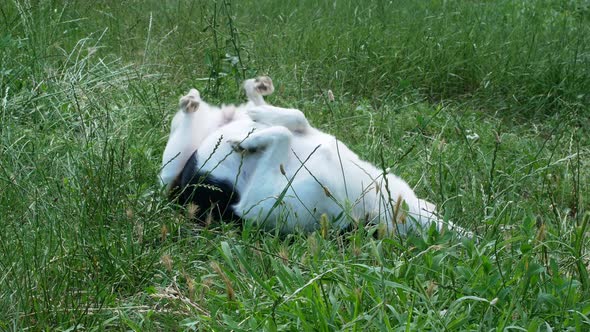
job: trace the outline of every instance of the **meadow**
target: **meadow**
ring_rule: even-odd
[[[221,331],[378,331],[494,331],[590,330],[589,228],[590,212],[590,0],[550,1],[354,0],[68,1],[0,0],[0,331],[174,331],[178,330]],[[257,229],[252,224],[196,223],[187,211],[168,202],[157,180],[162,154],[179,97],[195,86],[206,100],[219,104],[244,101],[239,86],[244,79],[264,74],[272,77],[277,91],[268,100],[277,105],[300,108],[314,126],[335,135],[362,157],[403,177],[420,196],[436,203],[442,216],[476,233],[477,239],[459,239],[455,233],[430,230],[407,237],[376,237],[370,227],[342,233],[326,228],[314,233],[283,236]]]

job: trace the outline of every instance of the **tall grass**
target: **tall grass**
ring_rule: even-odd
[[[392,330],[587,329],[590,322],[588,243],[589,142],[587,129],[590,80],[588,49],[590,4],[586,1],[376,1],[358,4],[353,1],[298,1],[266,2],[221,0],[208,2],[32,2],[16,0],[0,4],[0,270],[0,330]],[[258,74],[271,74],[277,87],[272,103],[300,107],[314,125],[336,135],[364,158],[391,169],[415,186],[419,195],[437,203],[443,216],[477,232],[479,242],[430,231],[404,239],[375,239],[370,228],[342,234],[320,232],[279,237],[248,225],[195,225],[183,210],[168,203],[155,180],[177,98],[195,85],[212,102],[240,101],[239,83]],[[331,103],[326,96],[329,88],[337,98]]]
[[[251,36],[251,49],[273,55],[257,59],[263,69],[307,81],[307,87],[316,90],[315,85],[330,86],[343,92],[379,100],[394,96],[419,93],[431,100],[451,99],[470,103],[474,108],[511,113],[517,112],[527,115],[548,115],[566,106],[580,108],[588,104],[588,35],[590,12],[588,3],[580,1],[561,2],[547,1],[501,1],[465,3],[458,1],[377,1],[366,3],[323,1],[298,1],[261,3],[260,12],[269,14],[260,16],[246,5],[238,8],[245,17],[243,27],[246,35]],[[302,60],[295,67],[289,59],[294,57]]]

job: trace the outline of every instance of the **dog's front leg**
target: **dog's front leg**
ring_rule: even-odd
[[[304,134],[310,130],[312,130],[304,114],[300,110],[277,107],[268,105],[264,105],[260,106],[252,107],[247,110],[248,116],[255,122],[269,126],[281,126],[286,128],[295,133]]]
[[[283,166],[288,160],[291,144],[292,134],[287,128],[277,126],[259,130],[243,140],[229,140],[235,150],[244,154],[246,158],[255,158],[256,165],[246,187],[240,194],[240,201],[234,208],[237,214],[244,218],[251,219],[259,223],[265,223],[265,227],[270,228],[274,227],[280,213],[277,207],[283,201],[289,181],[284,172]]]

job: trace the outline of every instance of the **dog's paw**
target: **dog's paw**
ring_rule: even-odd
[[[187,113],[191,113],[197,111],[199,107],[200,101],[201,101],[199,92],[195,89],[191,89],[188,94],[180,98],[179,106],[182,111]]]
[[[274,86],[271,78],[267,76],[260,76],[260,77],[244,80],[243,87],[248,98],[258,104],[264,104],[262,97],[270,95],[274,92]]]
[[[271,78],[267,76],[262,76],[255,78],[254,82],[256,83],[254,85],[256,90],[259,94],[263,96],[267,96],[273,93],[274,91],[274,86]]]

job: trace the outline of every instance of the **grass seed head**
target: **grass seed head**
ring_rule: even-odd
[[[309,235],[307,240],[309,252],[313,255],[311,256],[317,256],[319,253],[319,246],[315,233]]]
[[[227,296],[228,296],[228,300],[233,301],[235,298],[235,292],[232,285],[231,281],[222,269],[220,265],[215,261],[212,261],[210,265],[213,269],[222,279],[225,285]]]
[[[189,203],[187,207],[187,217],[190,219],[194,219],[196,216],[199,210],[199,206],[193,203]]]
[[[331,102],[334,102],[335,98],[333,93],[332,90],[328,90],[327,93],[328,100]]]
[[[289,263],[289,252],[287,248],[283,247],[281,247],[278,252],[278,255],[281,259],[284,265]]]
[[[213,282],[212,278],[211,277],[207,277],[202,280],[200,296],[199,302],[204,302],[206,293],[209,291]]]
[[[332,197],[332,195],[328,188],[324,186],[322,186],[323,189],[326,196],[328,197]]]
[[[207,214],[206,218],[205,219],[205,225],[206,227],[210,227],[213,221],[213,208],[211,208]]]
[[[144,229],[143,223],[139,222],[135,222],[134,225],[134,231],[135,235],[137,238],[138,243],[143,243],[143,239]]]
[[[189,276],[188,274],[184,273],[185,281],[186,279],[186,284],[189,296],[190,299],[194,299],[195,291],[195,283],[194,279]]]
[[[362,253],[362,251],[359,245],[355,243],[352,247],[352,255],[355,257],[359,257]]]
[[[544,224],[541,220],[539,223],[538,221],[538,230],[536,236],[537,243],[538,242],[543,242],[545,238],[546,234],[546,230],[545,223]]]
[[[377,228],[377,235],[379,239],[381,239],[385,238],[388,234],[388,228],[386,224],[384,223],[380,223]],[[390,235],[392,235],[394,233],[397,228],[395,222],[396,221],[393,221],[392,230]]]
[[[160,261],[164,267],[165,267],[168,272],[171,272],[172,270],[173,265],[173,261],[170,255],[169,254],[165,254],[161,256]]]
[[[446,145],[446,143],[445,139],[443,139],[439,141],[438,147],[439,151],[443,151]]]
[[[166,241],[168,233],[168,229],[166,224],[163,224],[161,228],[161,241],[164,242]]]
[[[324,239],[326,239],[327,238],[329,226],[329,222],[327,214],[325,214],[325,213],[321,215],[320,220],[321,234]]]
[[[432,297],[433,293],[435,292],[438,287],[437,283],[435,281],[431,280],[428,283],[427,290],[426,288],[426,293],[429,298]]]

